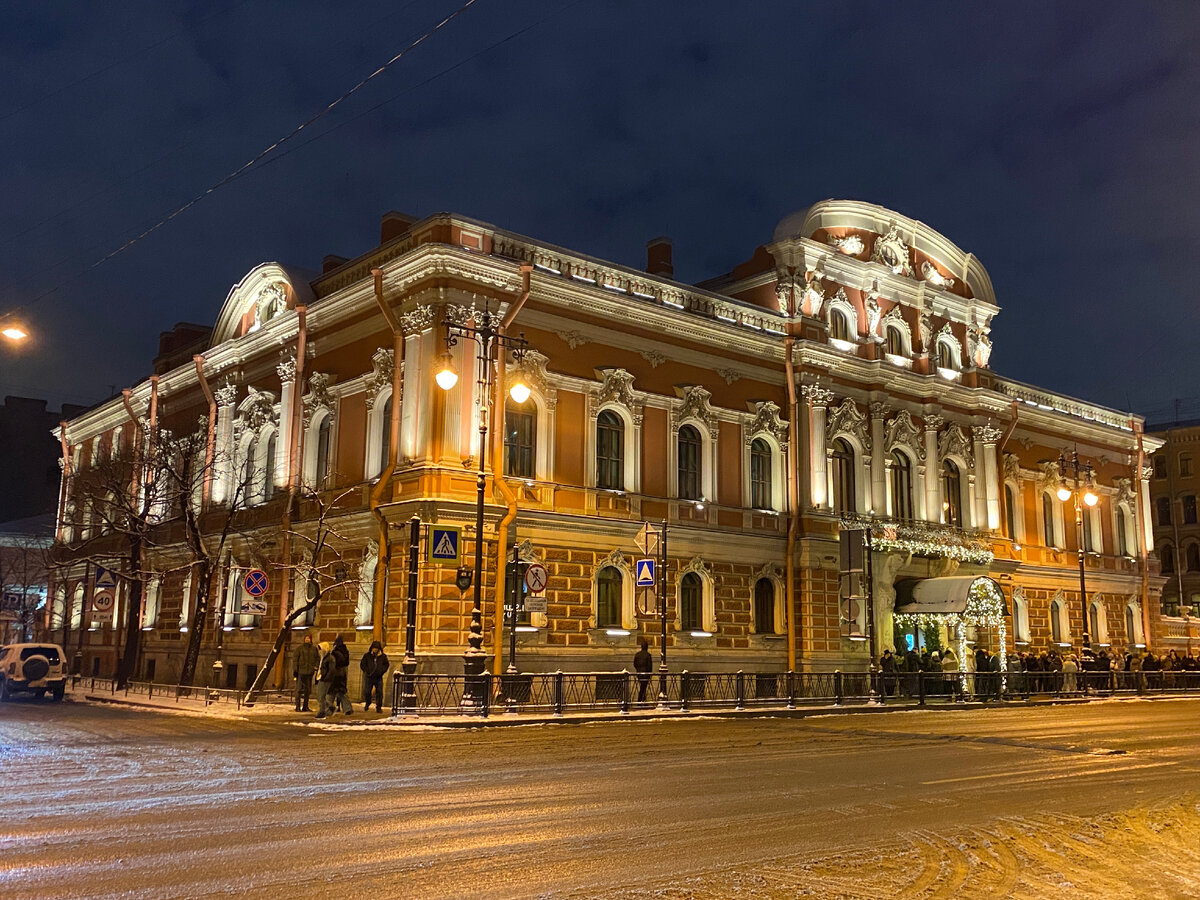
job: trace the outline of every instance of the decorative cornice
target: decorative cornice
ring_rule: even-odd
[[[294,382],[296,375],[296,359],[294,354],[289,351],[282,351],[280,355],[280,360],[276,367],[276,370],[281,382],[285,383]]]
[[[800,387],[801,394],[803,398],[815,407],[826,407],[832,402],[834,395],[832,391],[819,384],[807,384]]]
[[[436,317],[436,311],[432,306],[421,305],[400,314],[398,320],[402,330],[405,335],[420,333],[433,324]]]
[[[975,425],[972,429],[972,436],[986,445],[993,445],[998,442],[1003,433],[1001,429],[990,424]]]
[[[762,401],[755,403],[754,417],[744,430],[745,442],[748,447],[757,435],[764,433],[772,435],[785,451],[788,445],[788,424],[780,415],[780,407],[772,401]]]

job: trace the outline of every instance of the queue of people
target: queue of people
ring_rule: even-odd
[[[311,635],[307,635],[293,654],[293,675],[295,683],[295,711],[300,712],[311,712],[310,697],[314,683],[317,706],[316,718],[323,719],[340,710],[346,717],[352,714],[353,706],[348,697],[348,676],[350,661],[350,651],[339,634],[332,642],[324,641],[314,646]],[[380,641],[374,641],[360,660],[363,690],[362,703],[365,712],[374,703],[377,712],[383,711],[384,678],[391,665]]]

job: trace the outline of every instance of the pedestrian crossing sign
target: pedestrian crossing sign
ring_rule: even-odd
[[[656,583],[655,570],[655,560],[651,558],[643,558],[636,561],[636,587],[654,587]]]
[[[107,569],[97,566],[96,569],[94,589],[98,590],[105,589],[115,589],[117,584],[115,574]]]
[[[460,566],[462,561],[462,526],[432,525],[427,543],[427,562],[435,565]]]

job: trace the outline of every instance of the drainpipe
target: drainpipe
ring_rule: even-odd
[[[1002,532],[1012,541],[1016,540],[1015,535],[1008,532],[1008,521],[1003,458],[1004,449],[1015,430],[1018,418],[1019,401],[1013,400],[1011,404],[1011,419],[1002,436],[997,448],[997,463],[998,495],[1001,517]]]
[[[1131,417],[1130,422],[1136,438],[1137,457],[1133,478],[1138,514],[1138,539],[1141,580],[1141,609],[1143,620],[1143,636],[1147,651],[1150,647],[1148,548],[1145,541],[1146,521],[1151,511],[1144,508],[1142,485],[1142,474],[1145,460],[1142,425]],[[1178,572],[1180,566],[1178,539],[1176,530],[1175,564]],[[1173,474],[1171,490],[1172,502],[1172,522],[1178,521],[1174,509]],[[1135,644],[1134,635],[1127,635],[1128,644]],[[1180,603],[1184,602],[1180,586]],[[1168,472],[1173,473],[1173,467],[1168,465]]]
[[[68,495],[68,482],[72,474],[70,451],[67,439],[67,421],[60,421],[60,441],[62,452],[62,476],[60,484],[59,513],[56,534],[57,541],[61,542],[66,512],[66,506]]]
[[[202,484],[202,499],[201,508],[206,509],[209,504],[213,474],[213,465],[217,408],[215,399],[203,370],[204,358],[201,354],[193,357],[199,382],[208,404],[208,424],[205,457],[205,469]]]
[[[372,268],[375,299],[393,335],[393,369],[391,414],[389,426],[389,451],[388,460],[370,494],[369,505],[378,522],[378,551],[373,590],[373,638],[385,643],[386,588],[387,575],[390,570],[391,546],[389,529],[382,506],[384,496],[391,484],[399,454],[401,408],[400,404],[402,368],[405,352],[404,334],[391,308],[385,303],[383,295],[383,269]]]
[[[787,535],[786,564],[786,610],[788,671],[796,671],[797,641],[795,593],[796,581],[794,554],[799,522],[799,492],[798,488],[799,468],[795,463],[799,455],[798,426],[798,408],[792,352],[795,340],[790,334],[784,341],[785,357],[785,368],[789,409],[788,424],[789,446],[791,459],[788,466],[788,499],[790,511]]]
[[[504,582],[507,562],[507,539],[509,526],[514,521],[518,511],[517,496],[507,484],[503,474],[504,424],[506,367],[504,350],[500,348],[494,385],[496,402],[490,403],[492,419],[490,432],[493,456],[492,466],[493,482],[503,496],[508,507],[497,525],[496,538],[496,583],[493,632],[494,674],[503,673]],[[529,298],[532,268],[531,264],[522,264],[520,268],[522,279],[521,295],[508,309],[499,326],[498,334],[503,335]]]
[[[297,478],[296,463],[302,432],[301,428],[305,358],[306,354],[306,320],[307,306],[298,303],[294,308],[298,317],[298,326],[294,385],[291,400],[292,409],[289,425],[286,483],[288,496],[281,519],[281,568],[286,572],[291,560],[291,534],[293,506],[296,500]],[[280,577],[280,623],[283,628],[290,613],[291,595],[294,578]],[[275,687],[282,690],[286,684],[285,670],[286,654],[280,653],[276,660],[275,669]],[[313,566],[320,562],[314,558]]]

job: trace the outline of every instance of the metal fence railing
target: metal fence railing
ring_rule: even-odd
[[[142,696],[147,699],[170,700],[176,703],[183,701],[202,702],[205,707],[216,704],[228,704],[240,709],[245,701],[246,691],[242,690],[196,686],[188,687],[140,681],[131,681],[118,690],[117,679],[97,676],[74,676],[71,683],[75,689],[83,688],[94,693],[107,693],[111,696],[134,697]],[[259,691],[255,699],[256,704],[294,703],[294,692],[290,690]]]
[[[568,712],[629,712],[659,708],[687,711],[710,709],[791,708],[801,704],[885,703],[899,702],[920,706],[939,703],[1000,702],[1038,698],[1075,698],[1138,694],[1200,693],[1200,672],[980,672],[853,673],[747,672],[696,673],[684,672],[642,676],[627,672],[565,672],[467,676],[429,674],[409,676],[397,671],[392,678],[392,714],[433,716],[526,713],[562,715]]]

